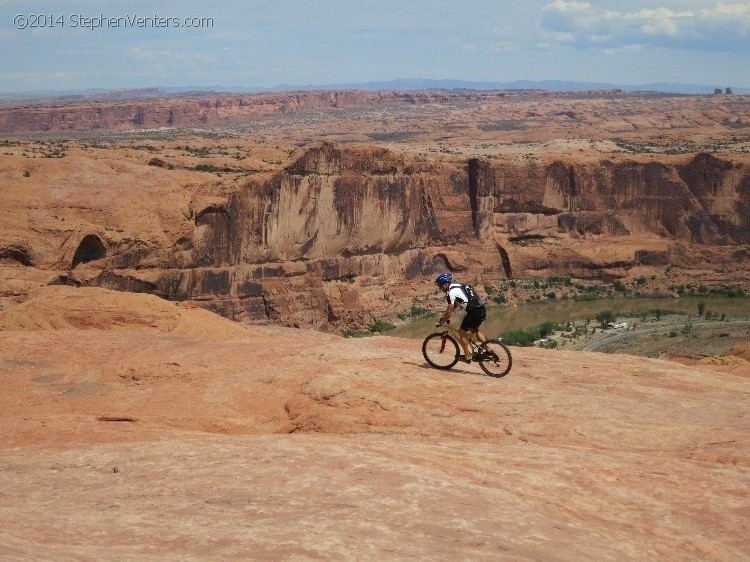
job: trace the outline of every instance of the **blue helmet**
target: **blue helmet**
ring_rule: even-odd
[[[452,280],[452,275],[453,274],[445,272],[447,273],[441,273],[435,280],[436,285],[441,285],[445,283],[450,283]]]

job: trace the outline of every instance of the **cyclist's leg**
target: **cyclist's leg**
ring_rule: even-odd
[[[481,308],[474,310],[470,319],[471,331],[473,331],[480,342],[485,342],[486,338],[482,332],[480,331],[480,327],[486,318],[486,310],[483,306]]]
[[[475,332],[484,317],[481,310],[475,309],[466,313],[462,321],[459,331],[459,337],[460,343],[464,351],[466,357],[471,356],[471,353],[467,336],[469,332]]]
[[[467,358],[471,356],[471,352],[469,346],[469,342],[467,336],[467,331],[462,329],[458,330],[459,339],[459,343],[464,353],[464,357]]]

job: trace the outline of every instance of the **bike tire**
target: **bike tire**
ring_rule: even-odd
[[[512,364],[512,358],[510,350],[505,344],[498,340],[489,340],[484,342],[482,351],[478,361],[481,368],[487,375],[498,378],[504,377],[511,370]]]
[[[428,364],[435,368],[444,370],[452,368],[458,362],[459,350],[459,346],[455,339],[449,335],[439,332],[427,336],[424,341],[422,347],[423,355]]]

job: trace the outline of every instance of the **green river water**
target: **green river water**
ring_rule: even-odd
[[[487,308],[487,318],[482,326],[483,333],[490,338],[496,337],[501,331],[525,328],[548,321],[557,322],[592,320],[600,311],[609,310],[620,316],[628,316],[634,313],[655,309],[680,312],[697,315],[697,302],[704,302],[706,311],[726,314],[727,318],[744,318],[750,315],[750,297],[734,298],[706,297],[691,297],[678,298],[611,298],[589,301],[581,301],[565,300],[521,305],[515,308],[497,306]],[[433,331],[439,316],[432,314],[386,332],[389,335],[420,339]],[[453,324],[457,326],[460,320],[454,319]],[[458,313],[458,319],[464,313]]]

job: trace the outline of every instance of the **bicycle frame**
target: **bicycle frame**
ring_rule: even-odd
[[[477,354],[482,343],[477,336],[477,330],[474,330],[467,332],[467,337],[473,356]],[[438,324],[437,327],[442,328],[445,335],[450,335],[458,342],[460,342],[460,335],[458,329],[449,324]],[[444,349],[446,341],[443,339],[441,350],[441,353]]]

